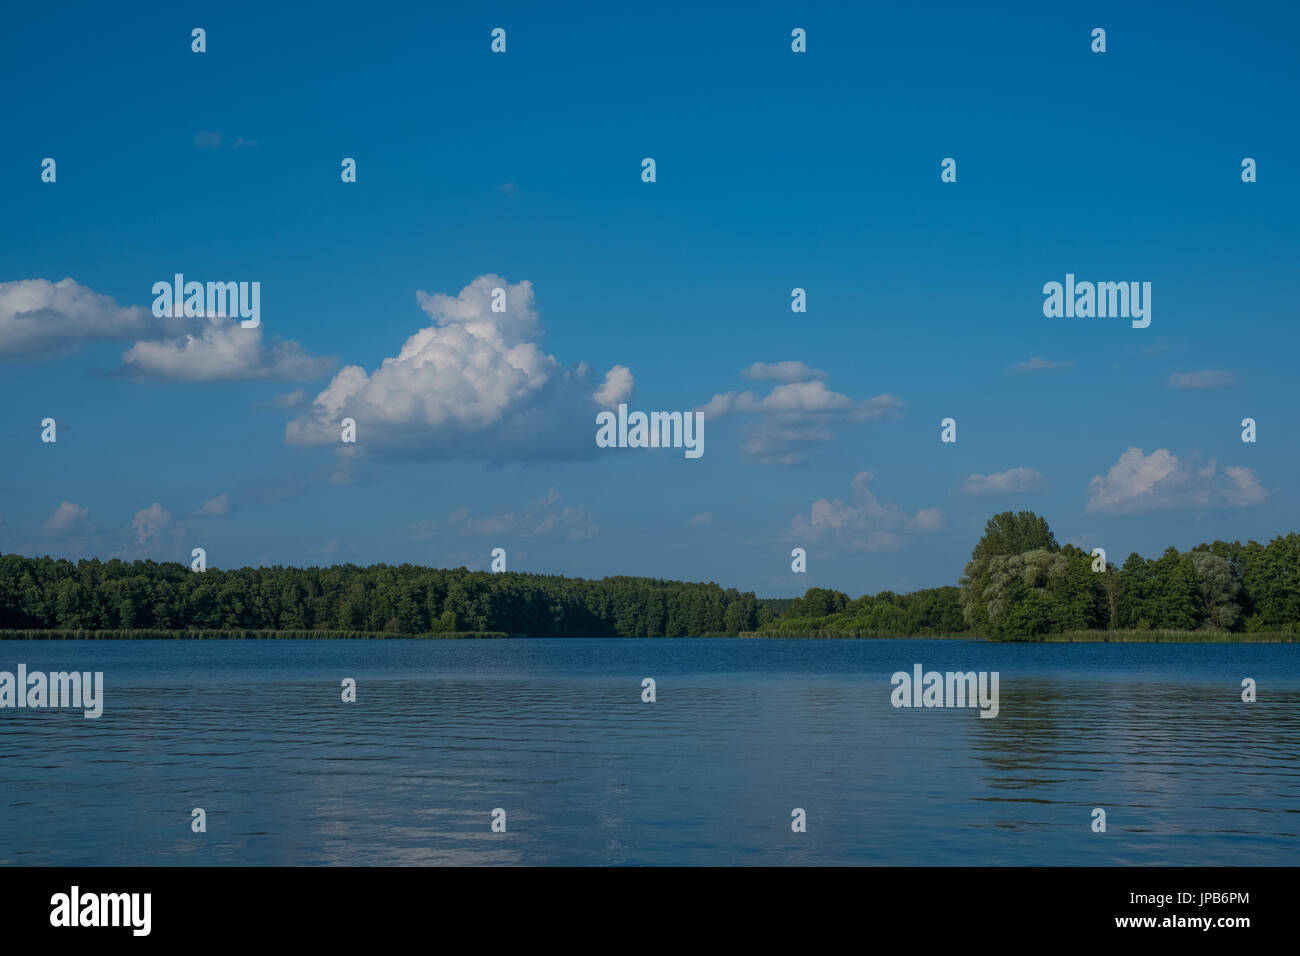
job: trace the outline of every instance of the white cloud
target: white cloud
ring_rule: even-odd
[[[158,325],[149,310],[142,307],[118,307],[111,298],[97,293],[68,277],[56,283],[43,279],[27,279],[0,283],[0,357],[44,358],[75,350],[83,341],[128,339],[158,331]]]
[[[207,501],[199,510],[199,515],[210,516],[218,516],[225,515],[229,510],[229,493],[224,493]]]
[[[45,529],[48,533],[57,534],[66,533],[78,525],[88,514],[88,509],[64,500],[45,523]]]
[[[137,342],[123,354],[120,372],[134,377],[156,381],[202,383],[260,380],[307,381],[321,378],[338,364],[333,357],[312,357],[296,342],[275,340],[269,345],[263,344],[263,326],[244,329],[239,320],[214,317],[196,319],[197,329],[168,339]]]
[[[159,319],[143,306],[120,307],[110,298],[66,278],[56,283],[40,278],[0,283],[0,358],[44,359],[76,350],[82,342],[137,340],[123,355],[119,373],[156,381],[219,382],[274,379],[307,381],[323,377],[337,364],[334,359],[310,357],[296,341],[262,343],[262,328],[242,329],[238,321],[211,317]]]
[[[596,392],[594,397],[597,404],[603,406],[615,406],[630,397],[634,386],[634,378],[630,370],[624,365],[615,365],[606,374],[603,384]]]
[[[1170,377],[1167,383],[1169,387],[1181,390],[1202,390],[1226,388],[1237,384],[1237,377],[1229,371],[1209,369],[1175,374]]]
[[[824,379],[828,377],[824,371],[811,368],[801,361],[783,361],[774,363],[755,362],[741,372],[744,377],[757,380],[770,380],[784,382],[801,382],[816,379]]]
[[[1024,371],[1037,370],[1052,370],[1070,367],[1073,363],[1070,361],[1053,361],[1045,359],[1040,356],[1035,356],[1030,359],[1015,366],[1016,370]]]
[[[914,516],[907,521],[908,528],[928,532],[940,530],[944,524],[944,516],[942,510],[936,507],[918,510]]]
[[[822,415],[837,421],[860,422],[895,417],[903,402],[892,395],[881,395],[871,399],[856,401],[843,394],[833,392],[821,381],[778,384],[767,396],[760,397],[753,391],[718,393],[701,409],[708,415],[715,417],[730,413],[786,414],[803,416]]]
[[[1147,456],[1137,447],[1129,447],[1104,476],[1094,476],[1089,483],[1087,494],[1087,511],[1115,514],[1128,514],[1170,508],[1208,508],[1241,507],[1257,504],[1265,500],[1268,494],[1251,469],[1235,466],[1219,469],[1214,458],[1202,468],[1191,461],[1182,461],[1165,449],[1157,449]]]
[[[791,465],[806,462],[810,445],[833,438],[831,425],[852,424],[901,417],[902,400],[892,395],[884,394],[866,400],[855,400],[833,391],[821,380],[779,384],[763,397],[752,391],[717,393],[706,405],[699,407],[707,419],[733,414],[757,416],[744,428],[741,447],[742,458],[760,463]]]
[[[931,532],[940,529],[944,523],[943,512],[937,508],[921,509],[909,516],[893,503],[881,503],[869,486],[874,477],[872,471],[861,471],[850,482],[854,493],[850,503],[839,499],[819,499],[812,504],[808,513],[797,515],[791,524],[790,537],[796,541],[817,541],[825,538],[858,551],[877,551],[896,550],[904,540],[898,532],[904,530]]]
[[[144,549],[154,537],[171,523],[172,517],[171,513],[164,510],[158,502],[154,502],[148,509],[144,509],[136,513],[132,522],[136,537],[136,545]]]
[[[535,343],[542,333],[530,281],[511,285],[497,275],[482,275],[461,290],[458,296],[416,294],[421,307],[435,322],[410,336],[396,356],[385,359],[372,373],[354,364],[341,369],[308,410],[286,425],[286,441],[298,445],[338,445],[340,418],[353,417],[358,423],[358,450],[369,453],[424,457],[497,459],[568,458],[594,454],[595,412],[604,404],[629,398],[634,383],[632,373],[623,366],[614,366],[598,384],[584,362],[568,370]],[[492,289],[505,288],[507,312],[492,312]]]
[[[980,496],[1024,492],[1041,489],[1046,483],[1045,475],[1035,470],[1027,468],[1014,468],[1000,473],[986,474],[971,474],[966,477],[958,493],[965,495]]]
[[[699,527],[709,525],[712,521],[712,516],[710,512],[704,512],[694,516],[687,521],[687,527]]]

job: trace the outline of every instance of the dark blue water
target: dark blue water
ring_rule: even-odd
[[[513,641],[246,641],[0,642],[0,670],[101,670],[106,677],[104,715],[89,721],[78,711],[0,709],[0,864],[1294,864],[1300,850],[1300,647],[1292,645],[1005,645],[963,641],[577,640]],[[889,675],[918,663],[928,669],[1000,672],[1000,715],[981,720],[976,709],[894,709]],[[358,702],[341,702],[342,679],[357,680]],[[1091,832],[1094,807],[1107,810],[1107,833]],[[190,831],[195,806],[207,811],[207,833]],[[1255,704],[1239,699],[1246,676],[1259,684]],[[657,702],[641,702],[644,677],[657,680]],[[492,809],[506,810],[507,832],[490,831]],[[807,832],[791,832],[791,810],[807,812]]]

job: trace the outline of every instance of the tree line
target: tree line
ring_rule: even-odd
[[[788,602],[782,613],[764,624],[760,630],[770,633],[815,634],[830,636],[946,636],[966,634],[971,630],[964,617],[957,586],[946,586],[903,594],[887,591],[852,599],[843,592],[822,588],[810,588],[804,596]]]
[[[998,640],[1037,639],[1045,635],[1098,630],[1300,633],[1300,534],[1281,535],[1267,544],[1214,541],[1183,552],[1171,547],[1154,560],[1132,553],[1118,568],[1071,545],[1059,546],[1045,519],[1025,510],[991,517],[958,584],[902,594],[886,591],[853,599],[836,589],[812,588],[799,598],[765,599],[714,584],[619,576],[597,580],[517,573],[493,573],[403,565],[249,568],[195,572],[180,563],[67,560],[0,555],[0,631],[118,632],[140,637],[148,631],[360,635],[510,634],[533,636],[689,637],[734,635],[746,632],[872,636],[985,636]]]
[[[1264,632],[1300,633],[1300,534],[1281,535],[1267,544],[1215,541],[1181,552],[1172,547],[1153,560],[1132,552],[1119,568],[1072,545],[1059,546],[1046,521],[1030,511],[1000,513],[989,520],[958,585],[901,595],[886,592],[853,600],[841,592],[813,588],[763,628],[768,631],[869,632],[914,636],[972,633],[999,640],[1035,639],[1046,635],[1090,630]]]
[[[78,562],[0,554],[0,630],[240,631],[387,633],[401,635],[501,632],[533,636],[612,636],[635,637],[732,635],[757,627],[772,614],[762,611],[753,593],[706,584],[633,577],[612,577],[596,580],[525,574],[433,569],[409,564],[312,568],[272,567],[196,572],[179,563],[82,560]]]

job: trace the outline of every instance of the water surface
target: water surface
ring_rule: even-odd
[[[33,865],[410,864],[1293,864],[1300,856],[1300,651],[1294,645],[1008,644],[921,640],[552,639],[514,640],[0,642],[0,670],[100,670],[106,685],[103,717],[86,721],[79,711],[0,710],[0,863]],[[975,709],[894,709],[889,675],[918,663],[927,669],[1000,672],[1000,714],[983,720]],[[807,833],[791,833],[791,810],[807,810]],[[1107,833],[1091,832],[1092,808],[1107,810]],[[1239,699],[1245,676],[1258,681],[1257,703]],[[358,702],[341,702],[342,679],[357,680]],[[194,807],[207,811],[207,833],[190,832]],[[490,832],[491,812],[506,809],[507,833]],[[640,700],[644,677],[657,680],[657,702]]]

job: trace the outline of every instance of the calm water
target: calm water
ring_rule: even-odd
[[[578,640],[516,641],[252,641],[0,642],[0,670],[103,670],[106,687],[104,716],[86,721],[79,711],[0,710],[0,864],[1295,864],[1300,850],[1300,648],[1293,645],[1003,645],[961,641]],[[981,720],[976,709],[893,709],[889,675],[917,663],[938,670],[1000,671],[1000,715]],[[1091,833],[1091,809],[1107,809],[1108,833]],[[1259,682],[1257,703],[1239,701],[1244,676]],[[508,833],[490,832],[491,810],[506,808]],[[657,680],[657,703],[641,703],[641,678]],[[189,830],[193,807],[207,809],[207,833]],[[340,681],[356,678],[358,702],[342,703]],[[808,811],[807,833],[790,832],[794,807]]]

